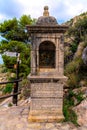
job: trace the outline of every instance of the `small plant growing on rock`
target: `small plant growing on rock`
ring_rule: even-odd
[[[9,102],[8,107],[12,107],[13,105],[14,104],[10,103]]]

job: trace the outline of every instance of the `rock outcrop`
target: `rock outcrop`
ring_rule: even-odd
[[[87,66],[87,47],[83,50],[82,57],[84,64],[86,64]]]
[[[83,126],[87,126],[87,98],[80,103],[82,104],[80,104],[74,108],[74,109],[76,113],[78,118],[77,121],[79,125]]]

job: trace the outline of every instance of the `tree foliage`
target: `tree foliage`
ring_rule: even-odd
[[[84,40],[87,35],[87,16],[83,16],[85,17],[80,17],[74,25],[75,26],[71,26],[69,29],[68,33],[69,35],[74,37],[75,38],[75,42],[78,43]]]
[[[1,37],[2,35],[5,39],[6,40],[2,40],[0,46],[0,53],[2,54],[7,51],[20,53],[21,64],[20,65],[20,74],[21,76],[25,76],[29,73],[30,69],[30,44],[28,44],[28,36],[25,30],[26,30],[26,25],[29,25],[34,24],[35,20],[36,19],[31,19],[31,17],[26,15],[24,15],[18,20],[15,18],[14,18],[10,20],[6,20],[2,23],[0,23],[0,31]],[[3,60],[5,65],[9,70],[14,71],[13,66],[13,65],[17,63],[16,58],[7,56],[5,55],[3,55]]]

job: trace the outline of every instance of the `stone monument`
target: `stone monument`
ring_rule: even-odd
[[[67,26],[58,25],[58,24],[55,18],[51,16],[49,16],[48,7],[49,6],[45,6],[43,16],[39,17],[35,25],[29,26],[31,25],[27,25],[27,27],[28,33],[31,38],[31,72],[28,78],[30,80],[31,86],[31,100],[29,116],[29,121],[32,122],[57,122],[63,120],[64,118],[62,109],[63,105],[63,85],[64,83],[67,79],[67,77],[65,77],[63,72],[64,70],[64,33],[67,29]]]

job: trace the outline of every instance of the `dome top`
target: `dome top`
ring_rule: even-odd
[[[43,16],[39,17],[36,23],[36,25],[58,25],[56,18],[52,16],[49,16],[48,6],[45,6],[44,9]]]

